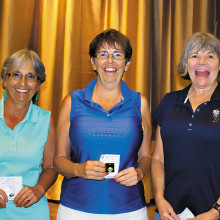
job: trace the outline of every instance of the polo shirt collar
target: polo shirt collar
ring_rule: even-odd
[[[97,78],[96,78],[90,82],[87,86],[85,90],[84,100],[89,101],[87,102],[91,102],[92,98],[92,96],[95,86],[97,82]],[[121,84],[122,96],[123,96],[122,101],[125,102],[132,99],[131,97],[130,90],[125,82],[122,80]]]
[[[191,83],[190,85],[183,89],[182,92],[178,98],[177,101],[181,103],[184,103],[188,95],[189,90],[191,86]],[[218,84],[212,95],[210,100],[216,100],[220,101],[220,85],[218,82]]]
[[[219,82],[211,97],[211,100],[216,100],[220,101],[220,85]]]

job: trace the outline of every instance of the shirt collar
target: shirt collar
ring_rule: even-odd
[[[184,103],[187,99],[189,90],[191,86],[191,83],[190,85],[183,89],[181,94],[178,98],[178,102]],[[219,82],[213,93],[210,100],[216,100],[220,101],[220,85]]]
[[[87,102],[91,102],[92,98],[93,91],[97,82],[97,78],[96,78],[90,82],[87,86],[85,90],[84,100],[89,101]],[[125,82],[122,80],[121,84],[122,96],[122,101],[125,102],[132,99],[131,98],[130,90]]]
[[[22,122],[29,121],[35,123],[38,121],[38,112],[36,107],[35,109],[33,102],[32,104],[32,100],[31,102],[26,115],[24,119],[23,118]],[[4,120],[4,98],[2,98],[0,102],[0,118]]]
[[[211,100],[216,100],[220,101],[220,85],[219,82],[211,97]]]

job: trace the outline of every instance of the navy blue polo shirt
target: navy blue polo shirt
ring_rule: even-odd
[[[219,197],[220,195],[220,85],[218,85],[213,94],[210,101],[204,103],[198,106],[194,113],[188,98],[187,97],[190,86],[189,86],[182,90],[166,94],[155,112],[155,117],[161,128],[161,136],[163,144],[164,156],[165,182],[165,188],[164,195],[173,208],[176,213],[180,213],[187,207],[196,215],[210,210]]]

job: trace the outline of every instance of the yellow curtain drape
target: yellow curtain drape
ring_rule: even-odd
[[[39,106],[52,112],[55,122],[57,121],[60,106],[63,99],[70,91],[85,87],[92,79],[96,77],[92,69],[88,52],[89,44],[96,35],[105,29],[110,28],[118,29],[130,39],[133,49],[132,63],[127,73],[125,74],[124,79],[130,88],[140,92],[148,97],[152,111],[153,113],[165,93],[185,87],[189,82],[183,80],[176,74],[176,66],[180,58],[185,39],[195,32],[201,31],[220,34],[218,27],[218,21],[220,17],[219,8],[219,4],[217,0],[0,0],[0,62],[2,66],[4,59],[14,52],[23,48],[27,48],[35,50],[40,56],[46,68],[47,79],[45,83],[41,85],[38,103]],[[51,199],[59,200],[60,187],[62,179],[61,175],[54,187],[49,190],[48,197]],[[1,87],[0,92],[4,93]]]

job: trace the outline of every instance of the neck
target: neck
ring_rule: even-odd
[[[210,98],[216,88],[218,84],[216,81],[215,83],[214,83],[210,86],[208,87],[202,88],[194,87],[196,86],[192,85],[189,91],[188,96],[197,96],[201,98],[202,99],[203,99],[208,96],[210,96]]]
[[[27,112],[30,105],[30,102],[24,105],[23,103],[16,103],[12,101],[12,100],[7,97],[7,98],[4,104],[4,113],[7,114],[12,115],[17,118],[24,118]]]
[[[122,97],[121,86],[120,88],[110,89],[106,89],[97,85],[96,85],[93,92],[92,97],[92,101],[98,104],[104,108],[104,109],[108,111],[109,110],[119,102],[121,101]]]

